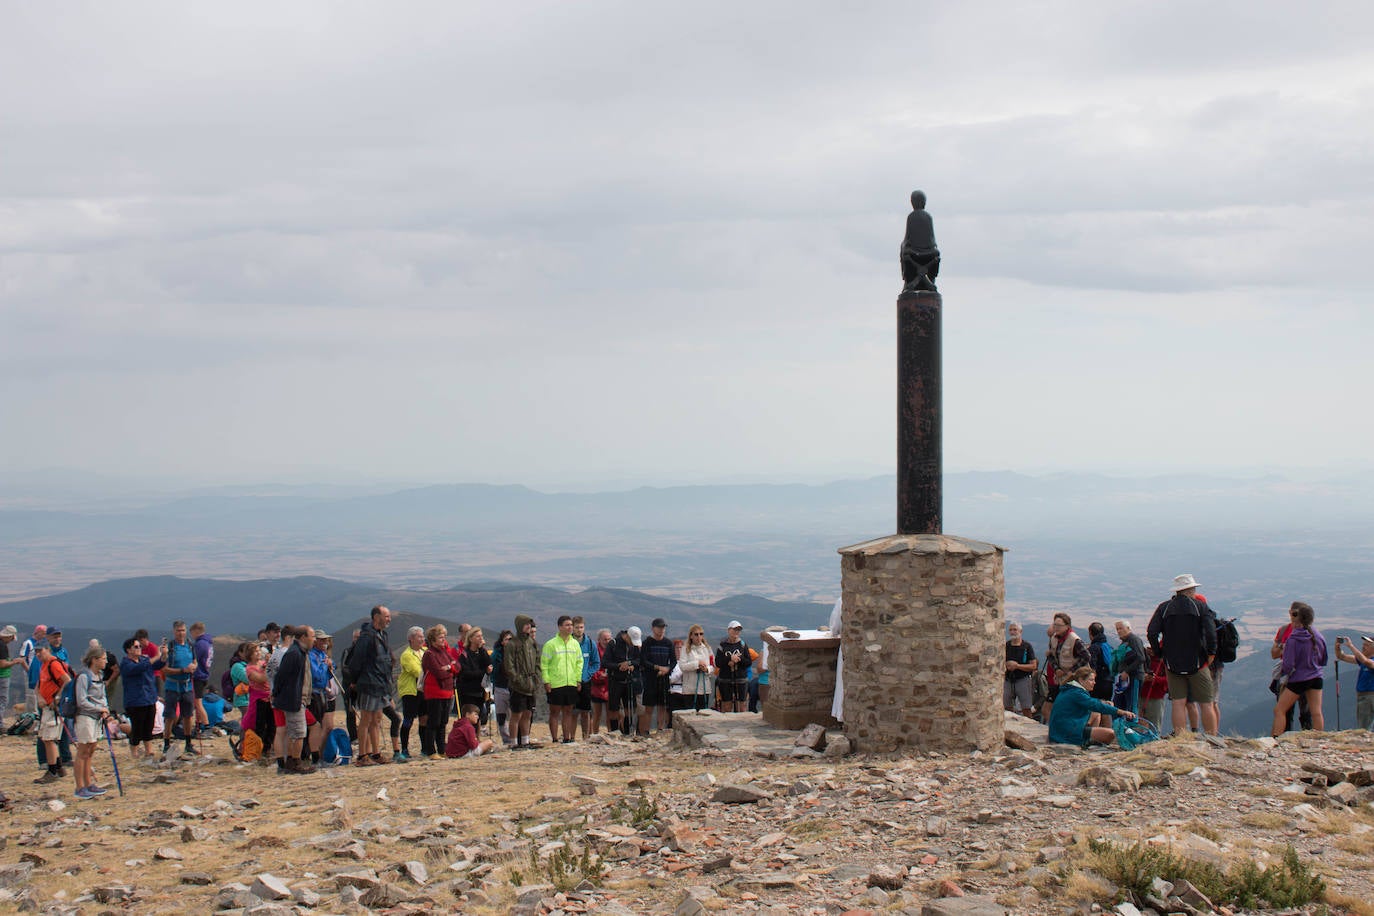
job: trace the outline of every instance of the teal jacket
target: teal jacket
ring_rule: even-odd
[[[1050,718],[1048,739],[1051,743],[1066,744],[1080,747],[1084,745],[1084,732],[1090,713],[1105,713],[1115,717],[1120,715],[1121,711],[1108,702],[1094,698],[1077,681],[1061,687],[1053,705]]]

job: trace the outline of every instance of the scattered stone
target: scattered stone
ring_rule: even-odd
[[[828,739],[824,753],[826,757],[836,758],[848,756],[852,753],[852,744],[849,738],[843,735],[838,735]]]
[[[927,836],[936,837],[941,837],[947,835],[951,824],[947,818],[936,816],[927,818],[925,825],[925,832]]]
[[[922,916],[1008,916],[1009,911],[990,896],[971,895],[963,897],[938,899],[925,904],[921,910]]]
[[[210,839],[211,835],[209,830],[203,827],[191,825],[182,826],[180,833],[180,838],[183,843],[198,842],[202,842]]]
[[[657,784],[657,778],[649,774],[639,773],[627,782],[630,788],[645,788]]]
[[[200,819],[204,817],[204,810],[190,806],[184,806],[178,810],[176,817],[188,819]]]
[[[116,903],[130,900],[134,895],[134,889],[131,885],[123,884],[113,884],[95,888],[91,892],[100,903]]]
[[[355,887],[363,889],[370,889],[378,886],[382,883],[377,873],[371,869],[361,869],[340,872],[334,875],[333,879],[337,887]]]
[[[1036,743],[1029,738],[1015,732],[1007,730],[1004,733],[1004,742],[1007,747],[1023,751],[1035,751],[1037,747]]]
[[[51,811],[55,813],[63,811],[66,807],[65,803],[58,799],[51,799],[46,802],[46,807]]]
[[[359,900],[361,905],[377,909],[385,909],[398,906],[412,899],[412,895],[397,885],[388,883],[382,883],[368,889]]]
[[[1024,785],[1004,785],[999,787],[998,792],[999,797],[1007,799],[1014,799],[1019,800],[1032,799],[1036,797],[1037,792],[1034,786]]]
[[[422,863],[414,860],[410,860],[403,863],[399,868],[401,875],[419,886],[424,886],[428,881],[428,874],[426,866]]]
[[[1351,808],[1357,804],[1359,797],[1358,787],[1347,781],[1341,781],[1328,788],[1326,795],[1330,799]]]
[[[939,896],[943,898],[960,898],[966,896],[964,890],[956,883],[952,880],[946,879],[940,882],[938,890]]]
[[[256,875],[253,883],[250,888],[250,892],[255,896],[264,900],[279,900],[288,898],[292,896],[291,889],[280,879],[269,873],[261,873]]]
[[[1117,905],[1114,911],[1118,916],[1142,916],[1141,911],[1131,903],[1124,902]]]
[[[1042,800],[1056,808],[1064,809],[1071,808],[1076,802],[1076,798],[1071,795],[1052,795],[1044,797]]]
[[[168,847],[160,847],[154,851],[154,858],[159,860],[170,861],[180,861],[184,860],[184,856],[174,848]]]
[[[0,888],[22,887],[28,884],[33,871],[34,863],[28,862],[21,862],[17,864],[0,865]]]
[[[751,785],[725,784],[718,787],[711,797],[713,802],[729,804],[751,804],[772,797],[768,791]]]
[[[1205,912],[1210,912],[1214,909],[1212,902],[1187,880],[1181,879],[1175,883],[1173,895],[1192,908]]]
[[[213,883],[213,878],[209,873],[189,871],[180,873],[180,883],[184,885],[199,886],[207,886]]]
[[[815,751],[823,751],[827,743],[826,727],[816,723],[811,723],[801,730],[794,743],[795,747],[809,749]]]
[[[867,886],[889,890],[899,890],[904,886],[906,879],[906,870],[900,866],[884,865],[874,869],[869,873],[866,879]]]
[[[1136,770],[1129,768],[1115,768],[1102,765],[1094,765],[1085,768],[1078,773],[1077,784],[1105,788],[1111,793],[1134,792],[1140,788],[1142,780],[1141,774]]]
[[[321,895],[306,887],[296,887],[293,892],[293,898],[298,905],[310,908],[318,907],[322,900]]]

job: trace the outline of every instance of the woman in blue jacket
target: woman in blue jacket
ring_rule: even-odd
[[[1049,742],[1085,747],[1095,743],[1105,745],[1115,743],[1115,732],[1111,728],[1089,726],[1089,719],[1095,712],[1113,717],[1123,716],[1133,721],[1137,716],[1131,711],[1119,709],[1108,702],[1092,697],[1091,692],[1096,682],[1096,673],[1092,667],[1082,666],[1073,671],[1067,684],[1062,685],[1051,712],[1049,723]]]
[[[130,720],[129,746],[131,757],[150,756],[154,753],[152,743],[158,694],[154,673],[166,665],[167,647],[163,646],[158,656],[151,660],[143,654],[143,642],[137,638],[129,638],[123,644],[125,656],[120,662],[120,677],[123,687],[125,711]],[[140,755],[140,745],[144,746]]]

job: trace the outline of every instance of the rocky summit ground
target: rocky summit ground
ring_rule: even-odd
[[[336,913],[378,910],[395,912],[550,913],[1054,914],[1077,913],[1374,913],[1373,734],[1349,732],[1221,742],[1174,738],[1131,751],[1054,748],[1021,736],[995,754],[850,756],[832,732],[829,753],[747,736],[758,720],[716,716],[693,722],[691,747],[670,737],[599,739],[482,759],[326,769],[309,776],[280,776],[267,768],[233,763],[224,739],[206,743],[204,756],[158,765],[134,765],[119,748],[125,795],[113,791],[109,754],[100,747],[96,773],[112,790],[98,801],[75,800],[71,781],[35,786],[33,738],[0,738],[0,787],[10,799],[0,818],[0,909],[60,913]],[[1325,884],[1316,902],[1280,906],[1212,900],[1174,869],[1215,866],[1215,874],[1277,875],[1287,863]]]

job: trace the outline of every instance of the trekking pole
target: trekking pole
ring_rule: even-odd
[[[1340,701],[1341,691],[1339,657],[1334,660],[1335,680],[1336,714],[1336,725],[1337,731],[1341,731]]]
[[[124,793],[116,756],[109,731],[104,722],[100,726],[104,732],[107,742],[107,747],[110,753],[113,771],[120,797],[124,797]]]

